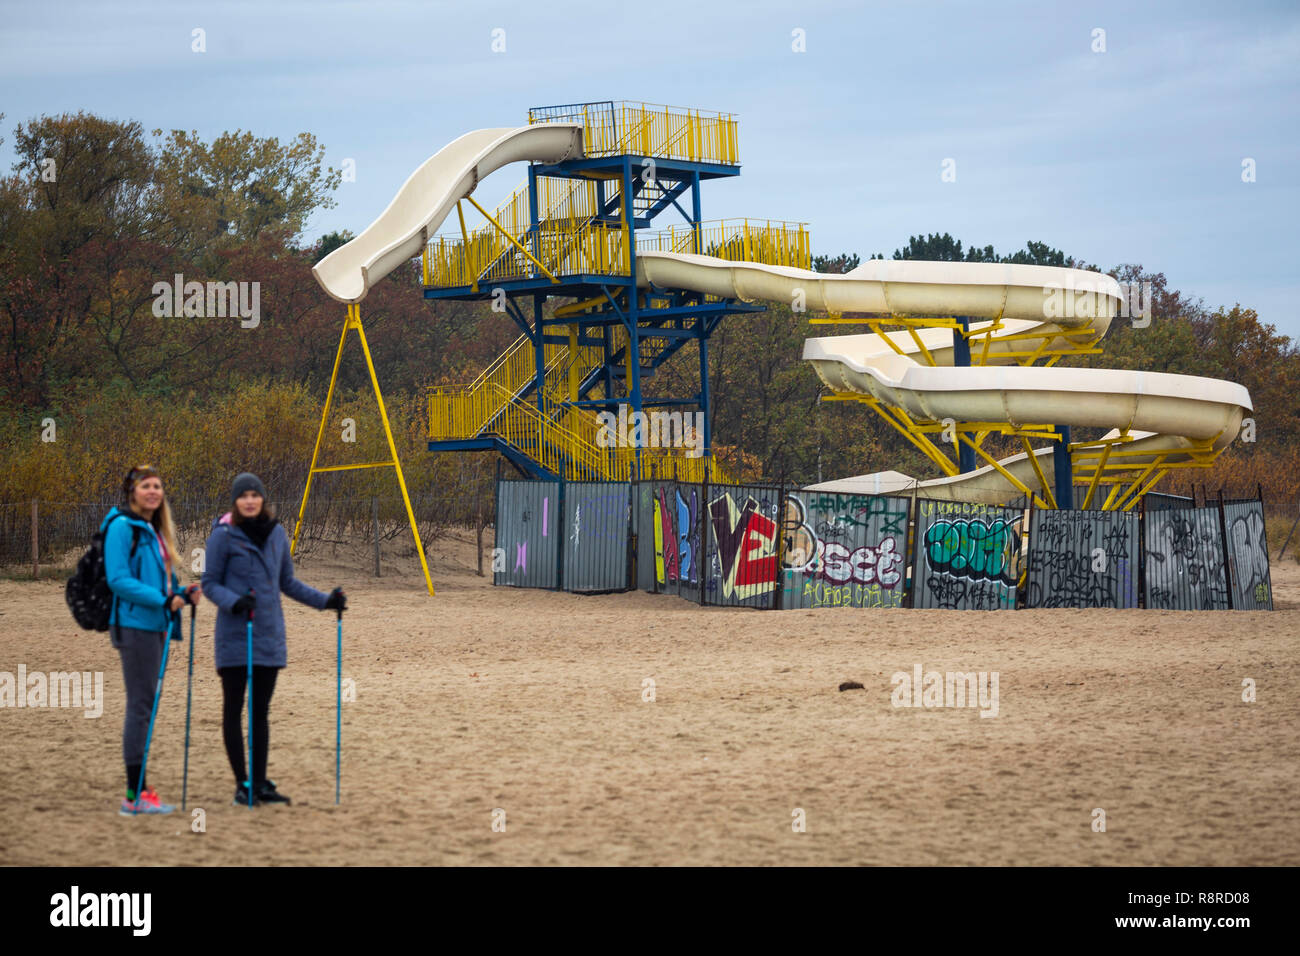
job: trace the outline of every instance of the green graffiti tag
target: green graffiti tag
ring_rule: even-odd
[[[925,534],[926,556],[931,569],[956,577],[1014,584],[1017,578],[1015,567],[1019,551],[1019,536],[1012,524],[1004,519],[985,519],[962,518],[936,521]]]

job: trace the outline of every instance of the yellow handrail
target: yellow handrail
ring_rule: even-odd
[[[797,222],[734,220],[720,220],[702,223],[697,230],[688,224],[637,236],[637,251],[694,252],[727,260],[810,269],[811,247],[806,224]],[[594,222],[545,222],[535,237],[537,257],[553,275],[629,275],[630,265],[625,228]],[[459,288],[481,283],[531,276],[528,260],[495,230],[490,234],[470,237],[468,250],[459,236],[436,236],[428,246],[426,271],[433,288]]]
[[[429,390],[429,437],[433,440],[466,439],[481,434],[481,423],[491,410],[491,423],[486,433],[497,436],[553,473],[569,480],[599,480],[628,481],[637,475],[635,448],[612,444],[608,435],[602,440],[600,423],[593,412],[570,405],[557,406],[545,399],[546,415],[530,403],[515,400],[498,386],[488,383],[474,393],[441,387]],[[711,457],[690,458],[684,449],[641,449],[640,476],[676,477],[682,481],[728,480],[727,475]]]

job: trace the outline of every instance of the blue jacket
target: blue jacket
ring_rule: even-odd
[[[247,661],[247,616],[232,614],[233,603],[252,587],[255,597],[253,628],[253,666],[285,667],[287,662],[285,629],[280,592],[308,606],[323,610],[328,595],[308,586],[295,578],[288,537],[282,525],[276,523],[262,548],[258,547],[227,513],[216,520],[206,544],[205,572],[202,578],[203,593],[218,606],[215,634],[215,664],[217,668],[245,666]]]
[[[167,631],[169,615],[165,608],[168,592],[166,571],[162,556],[160,539],[150,523],[130,510],[113,507],[101,523],[100,530],[107,528],[104,551],[107,584],[117,598],[110,617],[110,624],[150,631]],[[171,591],[179,592],[179,582],[174,572],[171,576]],[[134,555],[130,554],[134,537],[138,539]],[[125,516],[110,523],[110,519],[119,512]],[[173,555],[173,568],[177,559]]]

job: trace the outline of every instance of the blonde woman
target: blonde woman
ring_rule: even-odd
[[[110,621],[110,637],[121,658],[127,701],[121,741],[128,785],[118,813],[126,815],[171,813],[174,806],[162,803],[153,787],[147,785],[141,774],[148,730],[169,622],[173,622],[172,639],[181,640],[179,608],[196,603],[201,594],[198,583],[181,590],[176,572],[178,560],[175,530],[160,476],[153,466],[146,464],[132,468],[123,481],[123,504],[110,510],[100,527],[105,533],[104,556],[107,583],[114,597]]]

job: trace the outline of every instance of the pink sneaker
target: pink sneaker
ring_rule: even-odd
[[[119,815],[130,816],[145,814],[167,814],[174,811],[174,805],[162,803],[153,787],[146,787],[135,801],[123,798],[119,811]]]

